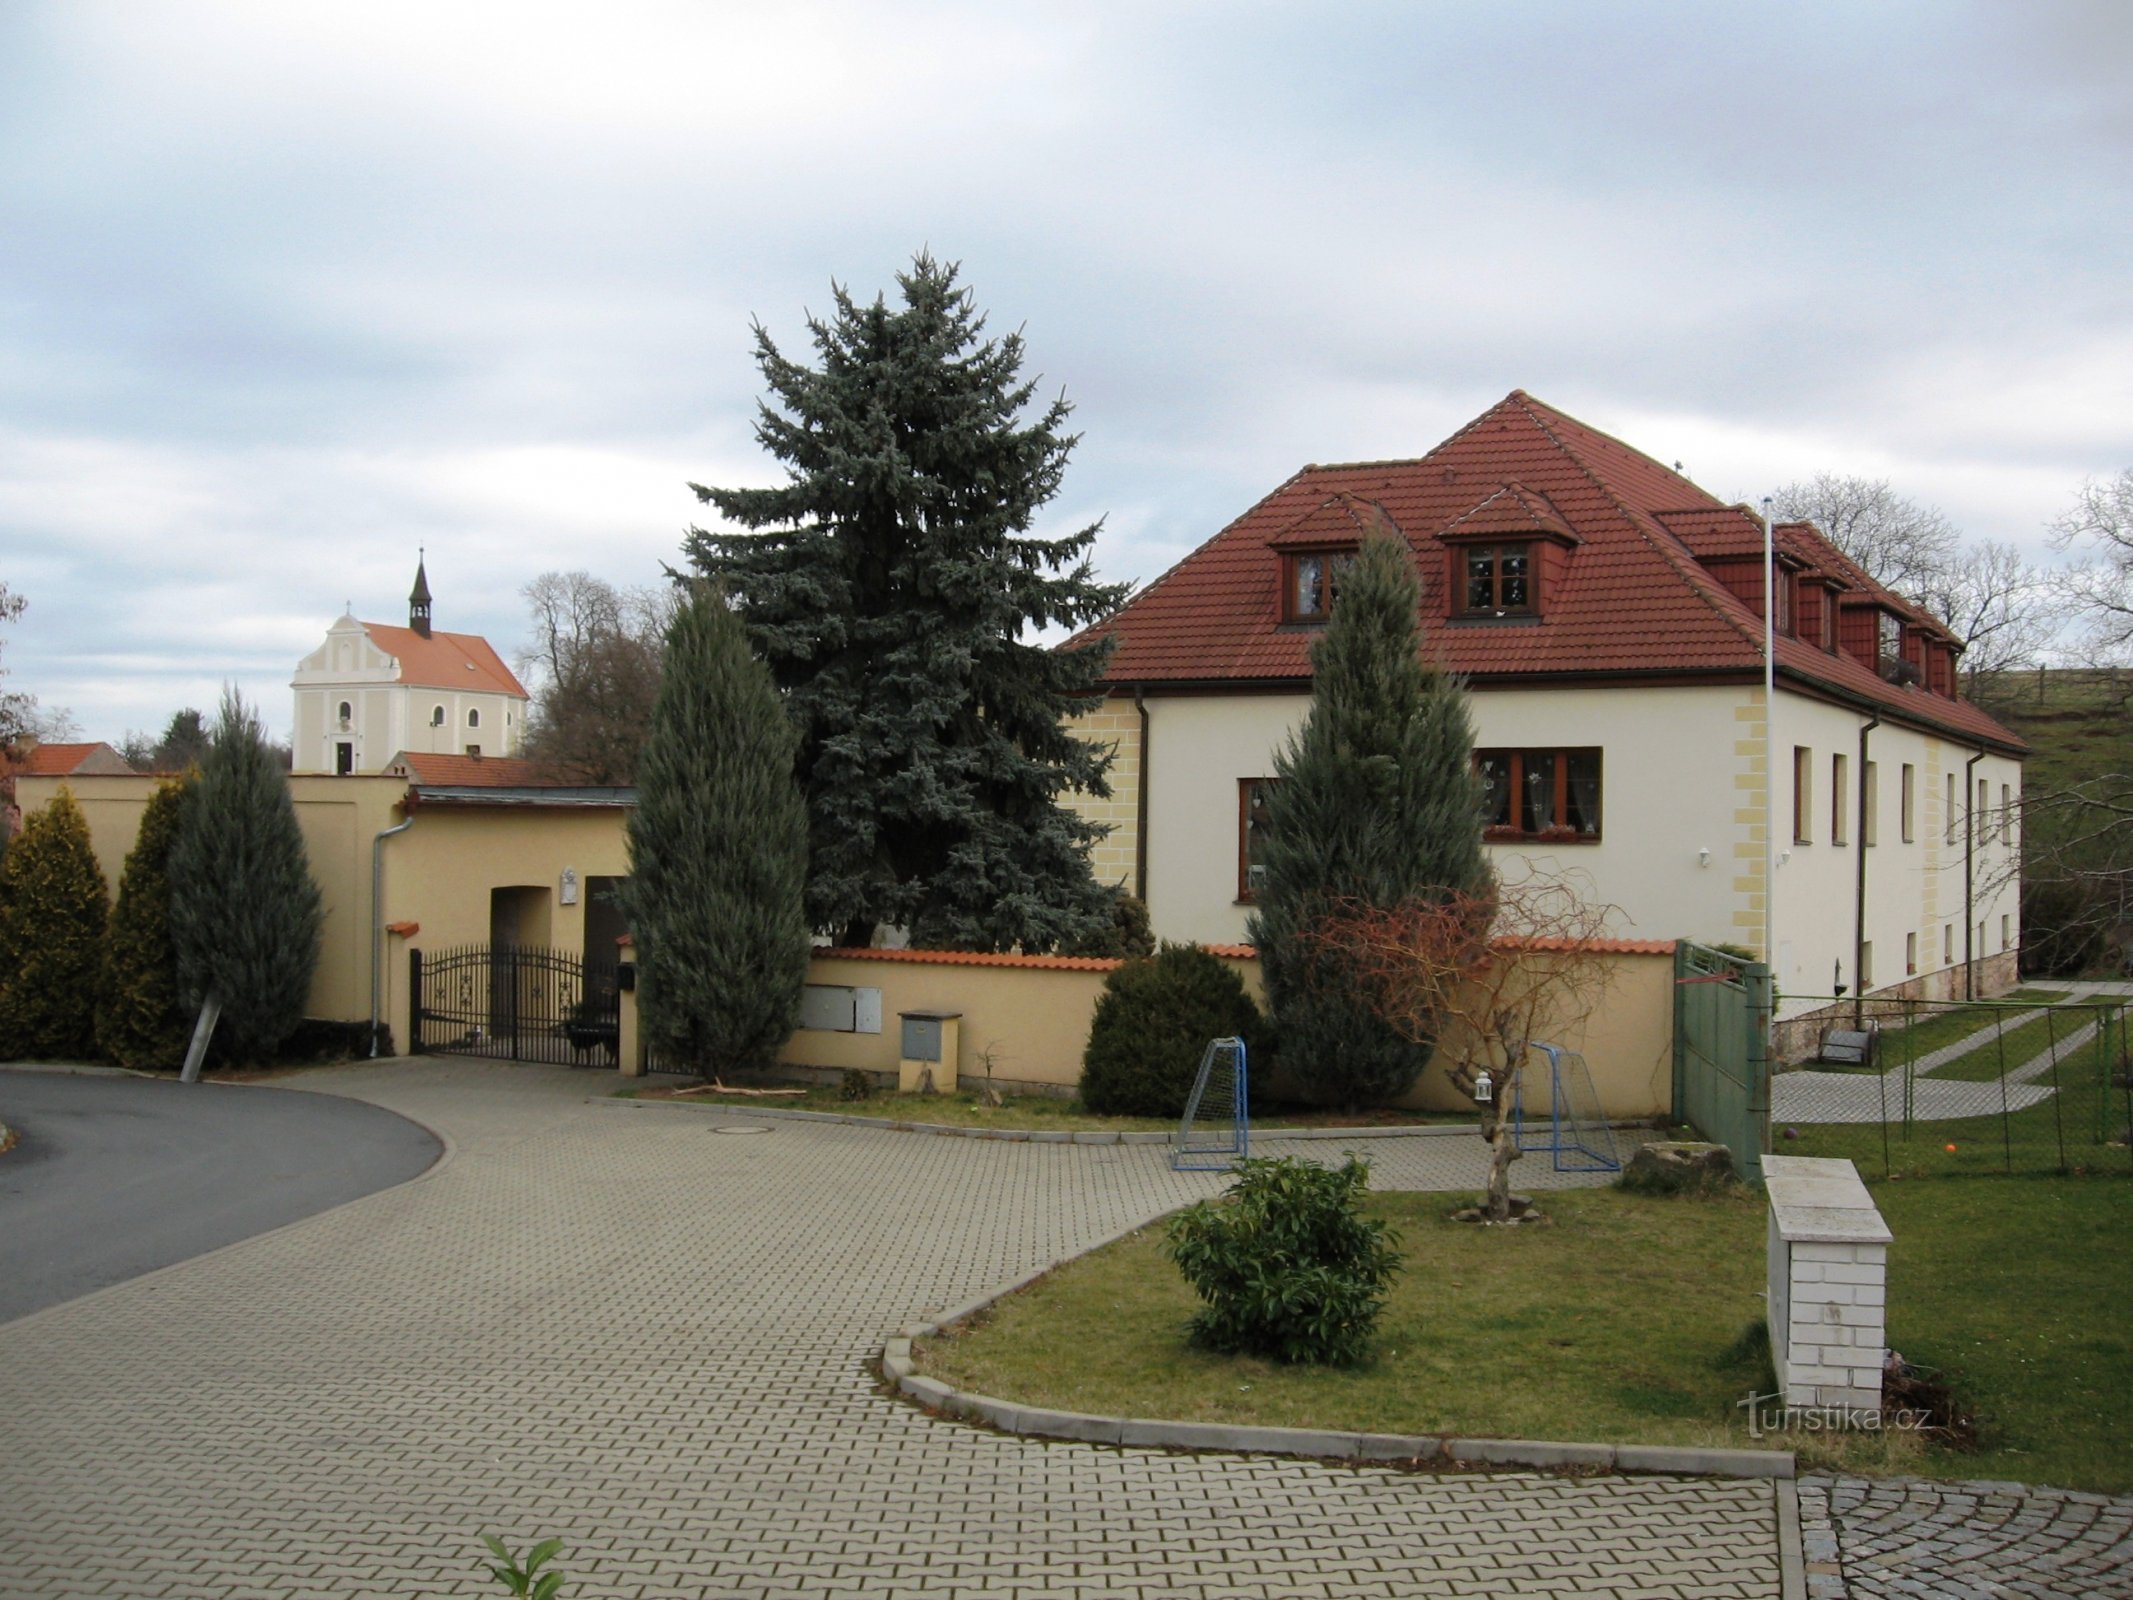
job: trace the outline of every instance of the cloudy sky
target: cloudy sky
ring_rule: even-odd
[[[485,633],[509,655],[526,633],[520,587],[543,570],[582,567],[619,584],[651,582],[700,511],[685,484],[775,481],[753,438],[752,317],[794,354],[834,280],[870,297],[921,247],[958,262],[997,329],[1023,328],[1034,368],[1075,402],[1083,436],[1054,524],[1107,518],[1098,565],[1108,579],[1151,578],[1305,462],[1413,455],[1520,386],[1735,496],[1826,470],[1883,477],[1981,535],[2033,545],[2082,480],[2133,465],[2133,10],[2116,0],[1761,5],[1422,0],[1382,4],[721,4],[10,0],[0,7],[0,580],[31,602],[0,656],[12,681],[113,742],[235,682],[286,731],[290,671],[340,611],[401,621],[418,546],[426,546],[439,627]]]

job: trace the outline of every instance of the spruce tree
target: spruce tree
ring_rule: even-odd
[[[25,1059],[84,1060],[93,1054],[96,995],[107,914],[107,892],[83,814],[64,785],[52,802],[29,817],[0,864],[0,1053]]]
[[[1313,700],[1305,723],[1276,757],[1263,857],[1265,873],[1247,935],[1257,947],[1284,1068],[1322,1099],[1350,1106],[1382,1102],[1409,1089],[1429,1058],[1431,1040],[1403,1038],[1373,1013],[1337,954],[1302,939],[1336,900],[1386,908],[1439,891],[1484,893],[1491,879],[1482,843],[1483,796],[1472,766],[1472,735],[1464,687],[1423,655],[1418,623],[1419,593],[1410,552],[1398,537],[1373,537],[1343,571],[1332,617],[1312,652]]]
[[[766,1066],[796,1025],[812,947],[805,911],[807,814],[793,773],[797,736],[767,668],[752,655],[743,626],[720,595],[699,580],[667,633],[664,670],[638,772],[638,803],[627,828],[631,874],[621,889],[639,971],[639,1000],[646,1041],[671,1064],[693,1066],[704,1076]]]
[[[878,925],[902,925],[918,946],[1043,952],[1101,937],[1112,910],[1087,857],[1104,830],[1060,803],[1066,790],[1105,796],[1109,753],[1072,735],[1067,720],[1093,703],[1111,643],[1060,651],[1021,638],[1025,629],[1090,623],[1117,608],[1125,589],[1094,582],[1087,559],[1099,523],[1053,539],[1029,534],[1038,511],[1057,494],[1075,437],[1062,431],[1071,407],[1058,398],[1025,417],[1035,386],[1020,376],[1025,351],[1018,335],[990,340],[955,267],[921,254],[899,280],[903,307],[859,304],[837,287],[832,318],[808,320],[819,366],[788,361],[758,324],[757,358],[768,386],[756,437],[785,468],[779,488],[695,490],[743,533],[691,530],[685,550],[698,569],[725,584],[801,731],[798,769],[810,820],[809,923],[847,945],[869,944]]]
[[[169,856],[171,938],[177,955],[180,1001],[194,1013],[211,994],[222,1006],[215,1044],[226,1057],[242,1065],[266,1061],[300,1022],[321,946],[322,910],[287,781],[256,713],[228,689]]]
[[[101,1053],[120,1065],[135,1070],[174,1069],[182,1064],[193,1020],[179,1000],[176,953],[171,936],[169,859],[181,822],[189,781],[183,778],[159,784],[144,811],[134,845],[126,860],[106,942],[96,1013],[96,1042]]]

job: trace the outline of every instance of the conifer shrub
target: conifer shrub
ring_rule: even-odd
[[[134,846],[125,862],[104,951],[95,1022],[98,1051],[119,1065],[134,1070],[174,1070],[182,1064],[193,1020],[179,999],[176,950],[171,937],[169,858],[180,827],[187,785],[183,778],[158,785],[144,810]]]
[[[1250,1040],[1261,1028],[1261,1016],[1237,973],[1199,945],[1165,943],[1153,956],[1126,961],[1108,976],[1092,1019],[1079,1092],[1086,1109],[1099,1114],[1174,1118],[1181,1115],[1202,1055],[1211,1039],[1235,1036]]]
[[[1295,1157],[1240,1162],[1238,1179],[1222,1199],[1197,1203],[1177,1215],[1169,1226],[1164,1247],[1205,1304],[1190,1324],[1192,1342],[1221,1353],[1261,1356],[1284,1363],[1350,1365],[1364,1357],[1399,1262],[1396,1237],[1384,1222],[1361,1215],[1361,1200],[1368,1187],[1368,1165],[1352,1156],[1334,1170]]]
[[[14,1058],[83,1060],[94,1053],[96,1002],[108,910],[107,891],[93,851],[86,822],[70,791],[63,786],[51,803],[30,816],[0,864],[0,1051]]]
[[[299,1024],[319,955],[323,912],[286,779],[256,712],[228,690],[170,853],[171,935],[178,959],[180,1003],[193,1014],[210,994],[222,1005],[215,1042],[227,1061],[242,1066],[268,1062]]]

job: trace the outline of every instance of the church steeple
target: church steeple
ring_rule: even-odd
[[[418,569],[409,598],[409,624],[412,631],[424,638],[431,637],[431,609],[432,599],[426,576],[423,553],[418,551]]]

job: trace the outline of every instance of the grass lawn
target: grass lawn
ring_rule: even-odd
[[[690,1085],[669,1080],[655,1086],[637,1085],[616,1091],[621,1098],[672,1098],[683,1104],[798,1110],[879,1118],[887,1121],[1012,1130],[1100,1131],[1172,1133],[1177,1120],[1098,1115],[1086,1111],[1079,1101],[1040,1095],[1009,1096],[1000,1108],[980,1105],[974,1092],[934,1095],[877,1092],[863,1100],[844,1100],[836,1086],[811,1086],[801,1094],[764,1098],[751,1095],[723,1095],[715,1091],[677,1096],[675,1091]],[[1254,1135],[1278,1128],[1382,1126],[1397,1127],[1473,1123],[1476,1117],[1379,1109],[1351,1115],[1313,1109],[1279,1107],[1253,1112]]]
[[[2111,1403],[2133,1391],[2133,1275],[2123,1270],[2123,1241],[2133,1234],[2133,1181],[1990,1178],[1928,1185],[1876,1184],[1892,1227],[1891,1342],[1914,1362],[1947,1369],[1984,1420],[1986,1451],[1960,1457],[1902,1435],[1748,1435],[1737,1400],[1767,1386],[1763,1357],[1742,1336],[1762,1315],[1765,1210],[1758,1192],[1673,1201],[1599,1189],[1543,1196],[1554,1227],[1488,1231],[1447,1221],[1447,1196],[1377,1194],[1370,1207],[1400,1232],[1407,1261],[1381,1324],[1374,1359],[1349,1371],[1289,1367],[1205,1353],[1184,1342],[1194,1296],[1160,1250],[1160,1225],[1072,1262],[996,1307],[975,1325],[923,1343],[921,1369],[959,1388],[1066,1409],[1185,1420],[1587,1441],[1796,1448],[1804,1462],[1849,1470],[2034,1481],[2095,1490],[2133,1491],[2133,1451],[2121,1441]]]

